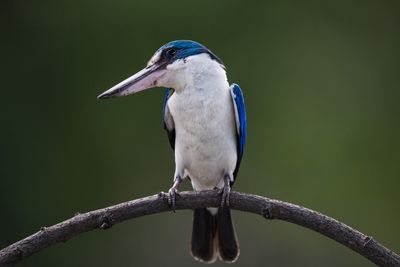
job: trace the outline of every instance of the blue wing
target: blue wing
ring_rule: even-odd
[[[243,154],[246,141],[246,116],[244,100],[243,94],[240,87],[236,84],[232,84],[230,88],[232,97],[235,114],[236,123],[237,137],[237,152],[238,154],[236,167],[234,171],[234,178],[237,175],[240,165]]]
[[[169,88],[167,88],[166,87],[164,96],[163,105],[162,116],[164,129],[167,131],[168,138],[172,149],[174,150],[175,144],[175,131],[174,122],[167,105],[168,100],[171,96],[173,94],[173,90]]]

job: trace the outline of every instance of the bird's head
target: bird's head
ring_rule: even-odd
[[[147,89],[160,86],[174,88],[184,81],[187,77],[187,68],[193,68],[193,65],[205,65],[204,61],[216,62],[218,65],[223,67],[222,61],[206,47],[194,41],[186,40],[178,40],[167,43],[158,49],[149,61],[146,67],[98,96],[99,99],[103,99],[128,95]],[[196,66],[200,69],[208,67],[206,66]]]

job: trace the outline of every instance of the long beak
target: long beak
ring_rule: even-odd
[[[128,78],[104,92],[97,97],[99,99],[105,99],[115,97],[125,96],[147,89],[157,86],[157,81],[160,77],[164,75],[166,71],[165,64],[158,64],[156,63],[145,68],[140,71],[132,76]]]

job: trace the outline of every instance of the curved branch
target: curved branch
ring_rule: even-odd
[[[320,233],[342,244],[355,251],[379,266],[400,266],[400,256],[381,245],[372,238],[332,218],[317,212],[300,206],[285,202],[254,195],[236,192],[230,192],[230,208],[262,215],[265,219],[279,219],[303,226]],[[23,259],[53,244],[64,242],[79,234],[96,229],[106,229],[117,223],[133,218],[168,211],[170,210],[165,192],[159,194],[127,202],[81,214],[77,214],[73,217],[50,227],[43,227],[36,233],[5,248],[0,251],[0,266],[10,265]],[[217,207],[221,202],[221,193],[215,191],[189,192],[181,192],[176,200],[176,209],[193,209],[203,207]]]

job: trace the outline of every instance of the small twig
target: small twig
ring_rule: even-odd
[[[320,233],[344,245],[380,266],[400,266],[400,256],[396,254],[377,242],[371,237],[363,234],[339,221],[317,212],[300,206],[285,202],[254,195],[236,192],[230,192],[230,208],[258,214],[268,219],[279,219],[303,226]],[[74,217],[49,227],[42,227],[38,232],[7,247],[0,251],[0,266],[7,266],[19,261],[54,244],[64,242],[81,233],[97,229],[107,229],[120,222],[138,217],[162,212],[171,211],[164,193],[126,202],[116,205],[81,214],[77,213]],[[176,209],[193,209],[203,207],[219,207],[222,195],[215,191],[204,191],[202,192],[181,192],[176,200]]]

